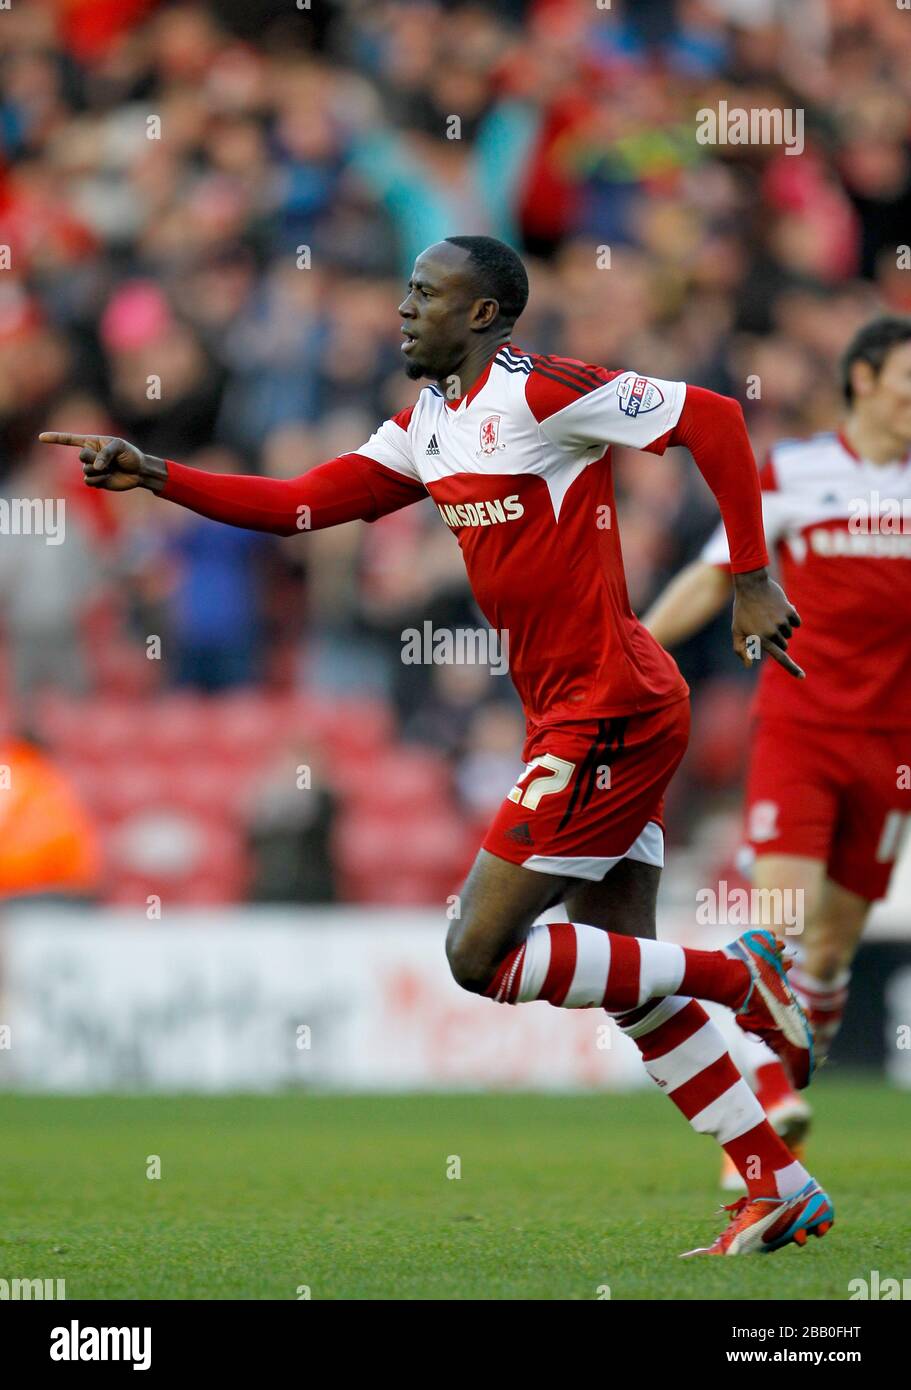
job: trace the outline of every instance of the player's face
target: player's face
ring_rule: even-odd
[[[889,352],[878,375],[872,383],[872,389],[866,401],[867,409],[882,428],[911,444],[911,341],[897,345]]]
[[[479,306],[492,302],[478,299],[475,281],[470,269],[468,253],[464,248],[443,242],[428,249],[417,258],[408,287],[408,292],[398,310],[401,317],[406,374],[411,378],[431,377],[440,380],[452,374],[463,360],[479,327],[483,327],[483,310],[479,319]]]

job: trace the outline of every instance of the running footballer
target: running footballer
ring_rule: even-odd
[[[663,856],[662,796],[687,744],[689,692],[673,660],[634,617],[628,600],[614,508],[610,446],[616,443],[660,454],[669,444],[687,446],[717,499],[729,544],[735,650],[747,660],[751,638],[793,678],[803,676],[786,651],[799,616],[767,571],[759,479],[739,404],[702,388],[524,351],[511,338],[529,295],[525,267],[512,249],[489,237],[450,237],[419,255],[400,312],[406,374],[428,380],[415,405],[386,421],[361,447],[289,480],[211,474],[146,455],[123,440],[49,432],[42,441],[79,447],[87,485],[121,492],[138,486],[213,519],[286,535],[360,519],[369,522],[430,495],[461,549],[474,595],[492,627],[508,634],[511,676],[527,716],[524,768],[493,821],[461,894],[461,916],[450,928],[446,952],[457,984],[505,1005],[544,999],[556,1007],[606,1009],[636,1042],[649,1072],[697,1132],[712,1134],[744,1178],[748,1194],[731,1208],[729,1226],[702,1253],[722,1255],[768,1251],[827,1232],[834,1218],[830,1200],[774,1131],[698,1000],[722,1002],[735,1010],[740,1026],[769,1043],[799,1089],[813,1072],[812,1038],[770,931],[752,931],[722,951],[691,950],[655,940],[655,904]],[[535,925],[542,912],[562,899],[570,921]]]

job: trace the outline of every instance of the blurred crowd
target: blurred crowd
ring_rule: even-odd
[[[777,438],[835,427],[840,409],[835,363],[852,330],[880,309],[911,313],[911,271],[901,245],[911,237],[911,11],[855,0],[507,0],[491,5],[401,0],[167,4],[149,0],[33,0],[0,13],[0,494],[66,500],[66,543],[20,534],[0,539],[0,603],[6,698],[16,728],[41,691],[141,699],[177,689],[212,694],[251,687],[366,694],[391,706],[398,736],[448,756],[457,805],[486,816],[515,774],[523,724],[509,681],[473,667],[405,667],[399,658],[404,627],[479,625],[457,548],[429,501],[380,521],[283,541],[213,524],[142,493],[117,498],[84,489],[74,452],[35,444],[39,428],[122,435],[149,452],[215,470],[290,476],[357,445],[416,394],[400,367],[397,307],[415,254],[449,233],[490,233],[516,244],[529,264],[532,300],[515,333],[520,346],[706,385],[742,400],[758,456]],[[674,450],[662,458],[617,451],[620,524],[632,603],[639,612],[715,526],[715,506],[688,455]],[[721,621],[679,654],[706,717],[689,783],[712,789],[737,781],[742,683]],[[774,145],[699,144],[696,112],[723,102],[742,108],[800,108],[805,114],[803,154]]]

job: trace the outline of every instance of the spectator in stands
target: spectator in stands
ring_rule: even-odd
[[[23,709],[35,692],[49,685],[82,694],[90,685],[82,628],[100,591],[103,573],[83,517],[65,498],[56,458],[33,456],[28,465],[7,478],[0,497],[0,516],[3,520],[0,542],[0,619],[6,635],[11,691]]]
[[[35,734],[25,729],[0,743],[0,900],[8,904],[18,900],[53,902],[93,902],[99,890],[101,879],[101,852],[98,834],[92,818],[69,782],[44,749]]]
[[[168,606],[168,637],[174,648],[174,662],[170,663],[165,649],[165,669],[178,684],[212,692],[257,682],[263,671],[263,609],[266,562],[276,546],[272,538],[261,533],[228,527],[188,513],[176,521],[168,518],[166,552],[176,563]],[[240,460],[228,450],[214,448],[200,451],[190,459],[200,467],[226,473],[240,471]]]
[[[250,900],[256,902],[328,903],[336,899],[331,840],[336,810],[334,798],[313,749],[294,742],[268,768],[253,793],[247,818],[248,842],[253,864]]]

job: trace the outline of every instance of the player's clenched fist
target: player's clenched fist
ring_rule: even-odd
[[[44,432],[39,435],[40,442],[70,446],[80,448],[79,458],[83,465],[84,481],[90,487],[114,491],[124,491],[140,486],[160,490],[166,475],[162,461],[150,458],[135,446],[120,438],[105,436],[91,436],[52,432]]]

